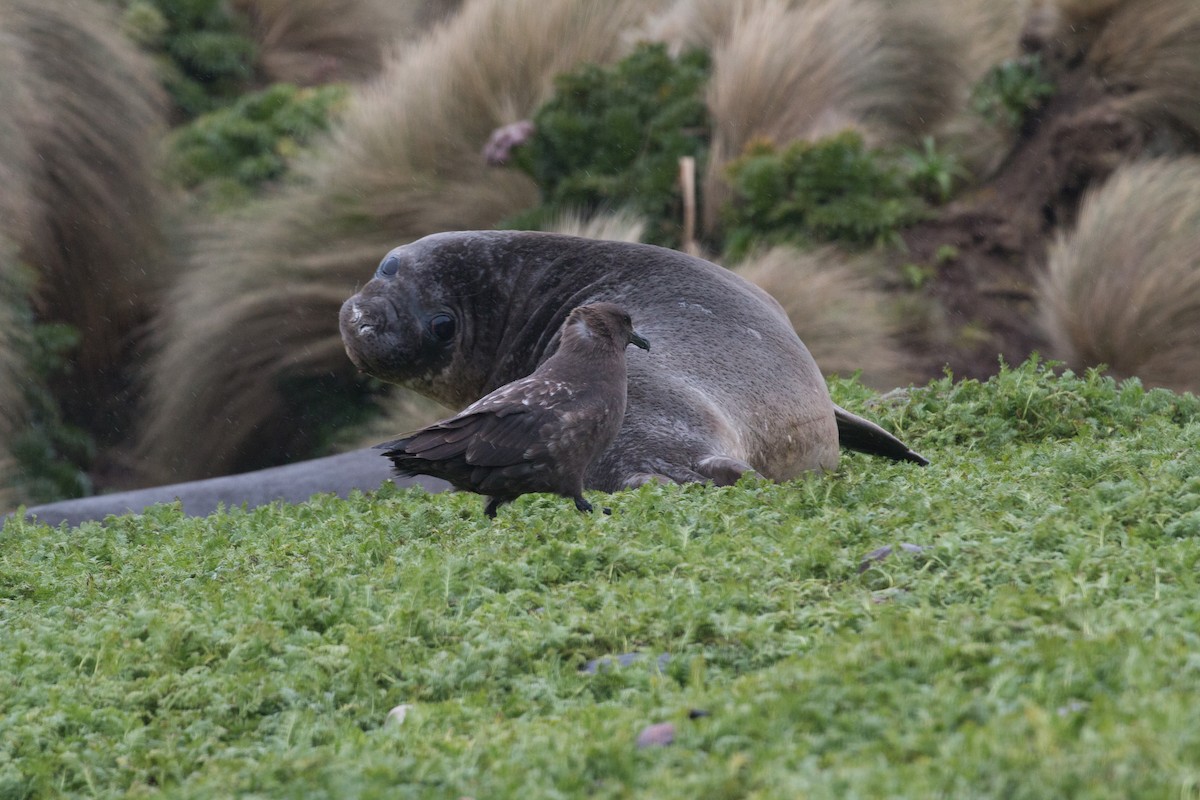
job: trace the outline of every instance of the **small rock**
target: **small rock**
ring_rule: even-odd
[[[1069,702],[1065,705],[1058,708],[1057,713],[1061,718],[1073,714],[1082,712],[1088,709],[1089,703],[1076,699]]]
[[[675,737],[675,727],[670,721],[646,726],[637,737],[637,747],[641,749],[652,747],[662,747],[671,744]]]
[[[902,387],[898,387],[868,400],[865,404],[868,409],[873,410],[882,408],[893,407],[905,404],[909,402],[911,398],[909,389]]]
[[[410,704],[402,704],[393,708],[389,711],[385,720],[385,725],[390,725],[394,726],[402,724],[405,720],[409,712],[415,707]]]
[[[858,569],[859,574],[864,573],[872,564],[880,562],[889,556],[893,551],[893,546],[887,545],[872,551],[865,556],[860,563]]]
[[[645,653],[633,652],[610,656],[605,656],[591,660],[582,665],[578,670],[586,674],[592,674],[620,667],[626,667],[647,657]],[[657,664],[659,671],[663,671],[670,660],[670,654],[665,653],[658,655]]]
[[[896,551],[891,545],[886,545],[870,552],[863,558],[858,567],[858,573],[862,574],[874,564],[882,561]],[[926,552],[930,547],[905,542],[899,545],[900,549],[908,553],[916,555]]]

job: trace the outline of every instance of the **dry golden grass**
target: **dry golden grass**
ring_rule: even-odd
[[[31,101],[2,107],[8,124],[20,129],[37,158],[12,161],[9,144],[3,145],[5,179],[25,187],[27,223],[11,235],[20,249],[21,259],[39,274],[36,304],[41,318],[67,322],[83,335],[72,384],[79,389],[78,404],[92,403],[120,367],[135,328],[146,318],[158,284],[154,271],[158,233],[153,167],[163,121],[160,89],[149,63],[120,32],[103,4],[47,0],[0,0],[0,31],[8,61],[0,92],[15,93]]]
[[[779,0],[675,0],[659,13],[649,15],[643,25],[629,33],[632,38],[643,38],[666,43],[671,52],[677,54],[688,48],[699,48],[711,50],[727,39],[736,20],[753,13],[765,5],[774,3]],[[809,0],[793,0],[785,4],[791,7],[804,5]]]
[[[259,49],[258,64],[267,80],[309,85],[338,81],[356,81],[373,77],[381,70],[387,50],[401,41],[415,38],[436,22],[457,10],[461,0],[429,2],[422,0],[234,0],[234,6],[251,20],[252,32]]]
[[[970,108],[970,91],[992,67],[1021,54],[1021,34],[1027,19],[1030,0],[910,0],[926,4],[927,11],[941,18],[960,55],[958,67],[962,77],[951,113],[937,131],[940,146],[956,155],[967,170],[980,181],[994,172],[1015,143],[1016,132],[990,123]]]
[[[154,332],[162,349],[149,370],[151,400],[141,454],[156,478],[188,478],[227,472],[253,456],[282,459],[296,440],[287,400],[277,389],[285,375],[351,375],[336,326],[339,305],[363,283],[388,249],[434,231],[487,228],[536,201],[536,188],[522,173],[486,166],[479,152],[494,128],[528,117],[553,91],[553,77],[582,61],[610,61],[621,55],[620,35],[655,4],[630,0],[603,4],[574,0],[480,0],[389,61],[380,77],[360,90],[328,146],[302,168],[299,183],[242,220],[220,220],[200,241],[189,273],[181,280]]]
[[[1192,0],[1126,0],[1116,4],[1087,55],[1088,64],[1103,83],[1119,91],[1118,109],[1142,121],[1152,131],[1170,131],[1185,141],[1190,150],[1200,141],[1200,4]]]
[[[921,5],[937,16],[961,49],[960,69],[964,70],[964,78],[968,89],[990,69],[1005,60],[1019,55],[1021,31],[1029,12],[1031,0],[908,0]]]
[[[853,257],[833,247],[806,251],[780,245],[752,256],[735,268],[737,273],[766,291],[779,302],[824,374],[848,376],[860,371],[863,383],[876,389],[887,389],[911,382],[915,374],[898,340],[896,326],[888,312],[886,294],[874,286],[867,273],[866,255]]]
[[[6,236],[13,240],[27,240],[33,203],[32,189],[30,182],[35,155],[25,123],[37,112],[25,81],[21,80],[23,61],[21,53],[15,46],[9,46],[15,41],[10,34],[6,34],[2,16],[0,16],[0,122],[0,237]],[[4,3],[0,0],[0,12],[5,8]]]
[[[1147,132],[1154,152],[1192,152],[1200,141],[1200,20],[1200,4],[1190,0],[1042,0],[1033,5],[1023,33],[1029,46],[1070,67],[1081,61],[1111,97],[1107,110],[1137,120]]]
[[[379,401],[379,414],[360,427],[343,432],[336,445],[338,450],[348,450],[368,447],[395,438],[401,434],[416,430],[453,415],[455,412],[427,398],[398,387]]]
[[[611,212],[603,212],[588,216],[576,213],[567,213],[545,226],[545,231],[594,239],[641,243],[645,232],[646,222],[633,212],[619,210]]]
[[[884,53],[863,60],[854,46],[854,27],[862,42],[885,28],[887,41],[902,70],[898,102],[919,98],[911,110],[921,116],[933,105],[936,115],[919,126],[949,138],[951,146],[977,175],[989,171],[1011,144],[1011,135],[987,125],[966,107],[970,88],[992,66],[1019,53],[1019,41],[1030,0],[879,0],[823,2],[819,0],[677,0],[661,13],[651,17],[638,35],[668,43],[674,53],[688,47],[703,47],[716,51],[727,45],[738,26],[757,26],[766,30],[759,56],[764,62],[779,59],[766,73],[769,80],[780,80],[791,68],[793,77],[810,72],[814,57],[827,64],[837,64],[820,53],[852,43],[845,55],[867,71]],[[841,108],[831,104],[822,108],[820,95],[802,97],[803,103],[790,103],[781,111],[778,107],[781,88],[767,87],[772,96],[761,90],[727,115],[736,125],[737,115],[749,112],[747,119],[772,115],[784,124],[788,114],[815,122],[814,130],[802,134],[806,139],[843,126],[859,127],[870,136],[887,136],[865,124],[851,103]],[[816,26],[820,17],[832,14],[846,21],[811,56],[806,53],[830,28],[807,35],[797,35],[788,27],[809,14]],[[928,81],[942,80],[942,84],[927,87],[935,94],[924,94],[919,78],[915,92],[908,86],[925,63]],[[743,77],[731,74],[726,93],[736,100]],[[854,23],[854,16],[881,14],[882,25]],[[757,45],[751,36],[742,47],[749,57],[754,57]],[[746,135],[731,140],[723,149],[744,147]],[[841,73],[849,87],[856,78],[853,67]],[[816,92],[832,86],[824,76],[821,83],[811,84]],[[883,93],[894,91],[886,79],[878,84]],[[866,73],[859,85],[870,85],[876,76]],[[915,51],[904,52],[904,39],[909,38]],[[818,65],[818,75],[826,75],[825,68]],[[738,155],[734,150],[721,159]]]
[[[1200,392],[1200,209],[1200,157],[1148,161],[1122,167],[1084,199],[1076,229],[1059,237],[1050,250],[1047,271],[1040,285],[1041,322],[1050,342],[1049,355],[1078,368],[1106,363],[1117,376],[1139,376],[1146,384]]]
[[[816,139],[851,127],[861,131],[871,145],[911,141],[934,128],[962,97],[963,85],[958,47],[938,18],[918,4],[883,4],[876,0],[815,0],[794,4],[778,0],[755,0],[734,13],[724,38],[714,43],[713,75],[707,95],[713,123],[713,138],[704,186],[704,228],[715,230],[728,195],[725,172],[728,162],[740,155],[748,142],[764,138],[782,145],[797,139]]]

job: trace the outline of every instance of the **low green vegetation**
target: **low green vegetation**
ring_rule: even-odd
[[[10,521],[0,539],[0,797],[353,797],[1196,797],[1200,789],[1200,679],[1200,400],[1093,375],[1056,375],[1030,362],[985,382],[941,380],[903,396],[878,398],[850,382],[833,386],[838,401],[878,418],[933,460],[927,469],[849,454],[835,474],[782,484],[748,478],[734,488],[654,486],[606,497],[613,516],[579,514],[558,497],[523,497],[489,523],[476,496],[398,491],[186,519],[172,506],[69,531]],[[675,724],[673,744],[638,749],[638,731],[659,721]],[[593,675],[579,669],[594,658],[634,652],[646,657]],[[404,722],[385,723],[390,708],[411,704]]]
[[[933,136],[924,136],[918,148],[906,149],[899,156],[908,187],[932,204],[943,204],[949,201],[959,187],[970,178],[970,174],[954,154],[938,147]]]
[[[31,334],[26,360],[30,367],[30,381],[23,386],[27,411],[26,425],[14,435],[9,446],[19,468],[15,487],[20,495],[37,504],[84,496],[92,492],[92,484],[86,472],[95,456],[95,441],[88,433],[65,419],[61,407],[48,387],[53,380],[69,373],[69,355],[78,346],[79,334],[73,327],[59,323],[35,323],[31,323]]]
[[[672,247],[681,245],[683,206],[679,181],[679,158],[696,157],[701,175],[710,132],[703,94],[709,72],[709,55],[697,50],[672,59],[662,44],[642,45],[628,57],[611,66],[587,64],[557,78],[555,96],[535,113],[530,139],[512,150],[511,163],[532,177],[541,190],[543,203],[506,221],[505,227],[537,229],[571,211],[629,208],[648,220],[647,241]],[[707,244],[736,261],[761,244],[789,243],[804,246],[833,241],[854,246],[897,243],[899,230],[923,218],[929,204],[945,203],[968,175],[954,155],[938,148],[932,137],[925,137],[917,147],[891,152],[867,147],[859,133],[848,131],[815,141],[798,140],[781,148],[769,141],[754,141],[728,168],[734,195],[725,210],[726,228]],[[1016,91],[1006,83],[992,91],[1008,90],[1007,99]]]
[[[972,109],[990,123],[1013,130],[1020,130],[1030,114],[1042,106],[1056,91],[1054,84],[1047,77],[1040,58],[1036,53],[1006,60],[991,69],[974,88],[970,101]]]
[[[123,26],[128,35],[156,57],[161,79],[172,100],[177,116],[187,119],[212,111],[233,100],[249,88],[255,72],[256,46],[249,34],[248,21],[222,0],[114,0],[122,10]]]
[[[93,487],[85,471],[95,456],[95,441],[83,430],[65,420],[62,409],[51,388],[52,383],[70,376],[70,355],[79,343],[79,332],[67,324],[38,322],[30,298],[35,277],[32,271],[10,263],[8,269],[0,273],[0,302],[5,303],[20,333],[14,337],[15,357],[24,367],[20,389],[24,411],[20,426],[13,433],[7,447],[17,465],[13,487],[17,495],[33,503],[43,503],[87,495]]]
[[[318,135],[327,130],[333,117],[344,107],[348,94],[346,87],[335,84],[312,88],[300,88],[287,84],[275,84],[266,89],[245,95],[228,106],[203,115],[173,131],[167,143],[166,172],[173,182],[196,193],[217,209],[242,205],[267,183],[281,178],[296,155]]]
[[[929,150],[901,161],[866,146],[859,133],[848,131],[815,141],[798,140],[781,149],[766,140],[753,143],[728,167],[735,198],[727,208],[726,250],[735,261],[761,243],[806,245],[834,241],[852,245],[893,244],[901,228],[920,219],[926,209],[921,194],[938,189],[943,182],[938,170],[951,171],[931,158],[935,153],[930,143]],[[920,172],[908,172],[909,166],[919,168]]]
[[[536,228],[568,211],[629,208],[647,219],[647,242],[678,247],[683,214],[679,188],[679,159],[683,156],[703,157],[708,139],[708,120],[702,92],[708,79],[709,57],[704,51],[692,51],[673,59],[661,44],[639,46],[631,55],[612,66],[586,64],[555,79],[556,93],[534,116],[535,132],[529,142],[514,151],[513,164],[531,176],[541,189],[543,204],[508,222],[514,228]]]

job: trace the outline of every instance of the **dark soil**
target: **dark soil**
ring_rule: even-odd
[[[1116,111],[1112,95],[1087,70],[1077,67],[1058,70],[1056,95],[1027,120],[1016,146],[992,177],[932,219],[910,228],[902,235],[907,251],[897,260],[926,266],[935,271],[923,288],[930,310],[905,339],[923,376],[938,376],[947,365],[957,377],[984,378],[996,372],[1000,356],[1009,364],[1019,363],[1045,345],[1038,332],[1034,306],[1036,285],[1053,232],[1072,226],[1085,190],[1103,181],[1117,165],[1143,152],[1148,135],[1141,125]]]

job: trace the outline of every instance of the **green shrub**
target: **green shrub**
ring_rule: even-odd
[[[831,240],[858,246],[895,241],[899,229],[922,218],[924,205],[904,170],[887,154],[867,148],[859,134],[849,131],[814,142],[797,141],[780,150],[767,142],[751,143],[745,154],[729,165],[729,174],[735,196],[726,213],[727,229],[726,251],[734,260],[745,255],[757,244],[790,243],[804,245]]]
[[[15,485],[19,498],[32,503],[42,503],[82,496],[91,493],[91,483],[85,471],[95,456],[95,443],[85,431],[65,421],[59,404],[50,388],[51,382],[70,376],[70,354],[78,344],[80,335],[71,325],[38,323],[27,299],[34,279],[32,271],[20,270],[14,273],[0,275],[0,295],[15,313],[16,324],[30,333],[15,339],[18,360],[25,366],[21,390],[25,410],[24,423],[14,434],[7,447],[17,466]]]
[[[126,32],[136,41],[158,57],[162,81],[181,116],[189,118],[211,111],[227,103],[246,89],[254,74],[256,47],[249,35],[247,21],[231,11],[228,4],[219,0],[121,0],[124,9],[123,22]]]
[[[905,150],[900,156],[902,166],[907,176],[908,185],[926,200],[935,204],[943,204],[950,199],[958,185],[971,176],[954,154],[939,150],[933,137],[928,135],[922,139],[921,148]]]
[[[1046,77],[1040,58],[1037,54],[1031,54],[1007,60],[992,68],[974,88],[971,98],[971,108],[990,123],[1014,130],[1020,129],[1031,112],[1035,111],[1055,93],[1055,87]]]
[[[508,222],[511,227],[536,227],[565,211],[627,207],[648,219],[647,239],[660,245],[679,244],[682,203],[677,185],[680,156],[703,157],[708,137],[707,113],[702,94],[710,70],[707,53],[693,50],[674,60],[660,44],[641,46],[625,59],[609,67],[588,65],[556,78],[556,95],[535,114],[536,134],[515,152],[514,164],[535,179],[542,191],[542,205]]]
[[[244,96],[230,106],[204,115],[175,131],[170,138],[167,162],[168,176],[176,183],[188,189],[200,189],[215,205],[230,206],[246,199],[265,182],[277,179],[286,171],[289,160],[318,134],[328,128],[329,121],[343,106],[347,96],[346,87],[334,85],[312,88],[299,88],[286,84],[276,84],[268,89]]]

